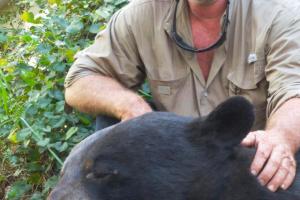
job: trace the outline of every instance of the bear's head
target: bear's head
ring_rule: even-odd
[[[250,130],[254,120],[253,108],[251,104],[242,97],[234,97],[221,104],[210,114],[206,117],[196,119],[178,116],[174,114],[161,112],[155,112],[127,121],[97,132],[86,139],[75,147],[65,162],[61,174],[61,179],[48,199],[57,200],[68,199],[103,200],[184,200],[188,199],[215,200],[219,199],[228,200],[253,200],[257,192],[268,193],[249,172],[250,162],[254,152],[240,146],[240,142]]]

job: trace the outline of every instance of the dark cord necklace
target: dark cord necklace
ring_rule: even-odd
[[[176,22],[176,17],[179,0],[176,0],[176,5],[173,20],[173,24],[172,28],[171,35],[172,38],[179,47],[187,51],[194,53],[199,53],[209,51],[213,49],[217,48],[223,44],[225,42],[227,33],[227,29],[229,22],[229,4],[230,4],[229,0],[227,2],[226,14],[225,15],[223,19],[222,30],[222,32],[219,38],[216,42],[209,46],[205,48],[198,48],[200,49],[191,46],[184,41],[181,36],[177,33]]]

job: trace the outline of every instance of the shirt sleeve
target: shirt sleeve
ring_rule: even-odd
[[[69,87],[77,80],[85,76],[98,74],[114,78],[124,86],[131,89],[136,89],[141,85],[145,78],[144,67],[139,55],[137,47],[131,27],[132,23],[130,23],[131,15],[130,10],[125,7],[113,15],[107,26],[107,28],[99,33],[91,46],[76,54],[74,63],[69,70],[65,80],[65,88]]]
[[[281,12],[276,18],[273,23],[269,33],[268,42],[269,47],[267,56],[266,77],[269,84],[268,91],[268,96],[267,117],[271,116],[283,103],[292,98],[300,97],[300,18],[299,14],[292,13],[286,14],[288,13]]]

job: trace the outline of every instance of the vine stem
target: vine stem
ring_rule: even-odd
[[[36,132],[34,130],[24,118],[20,117],[21,121],[28,127],[35,137],[36,137],[40,140],[42,140],[42,137]],[[61,167],[63,164],[63,162],[59,157],[51,148],[47,146],[47,149],[50,153],[56,160],[60,165]]]
[[[152,96],[151,95],[147,93],[142,90],[138,90],[141,94],[145,96],[145,97],[152,98]]]

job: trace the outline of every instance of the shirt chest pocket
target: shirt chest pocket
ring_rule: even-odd
[[[188,80],[190,75],[189,73],[185,73],[180,77],[173,77],[173,79],[165,80],[151,79],[149,76],[148,79],[150,88],[153,99],[158,109],[159,110],[164,111],[168,110],[169,111],[175,111],[179,109],[179,111],[181,106],[180,103],[182,98],[190,95],[189,93],[191,90]]]
[[[233,70],[227,75],[228,85],[228,93],[229,97],[238,95],[244,97],[250,101],[254,105],[256,118],[254,129],[260,129],[264,128],[266,117],[267,96],[268,96],[267,90],[268,86],[265,76],[265,69],[266,63],[264,58],[261,58],[252,63],[250,63],[245,66],[239,66],[234,70]]]

